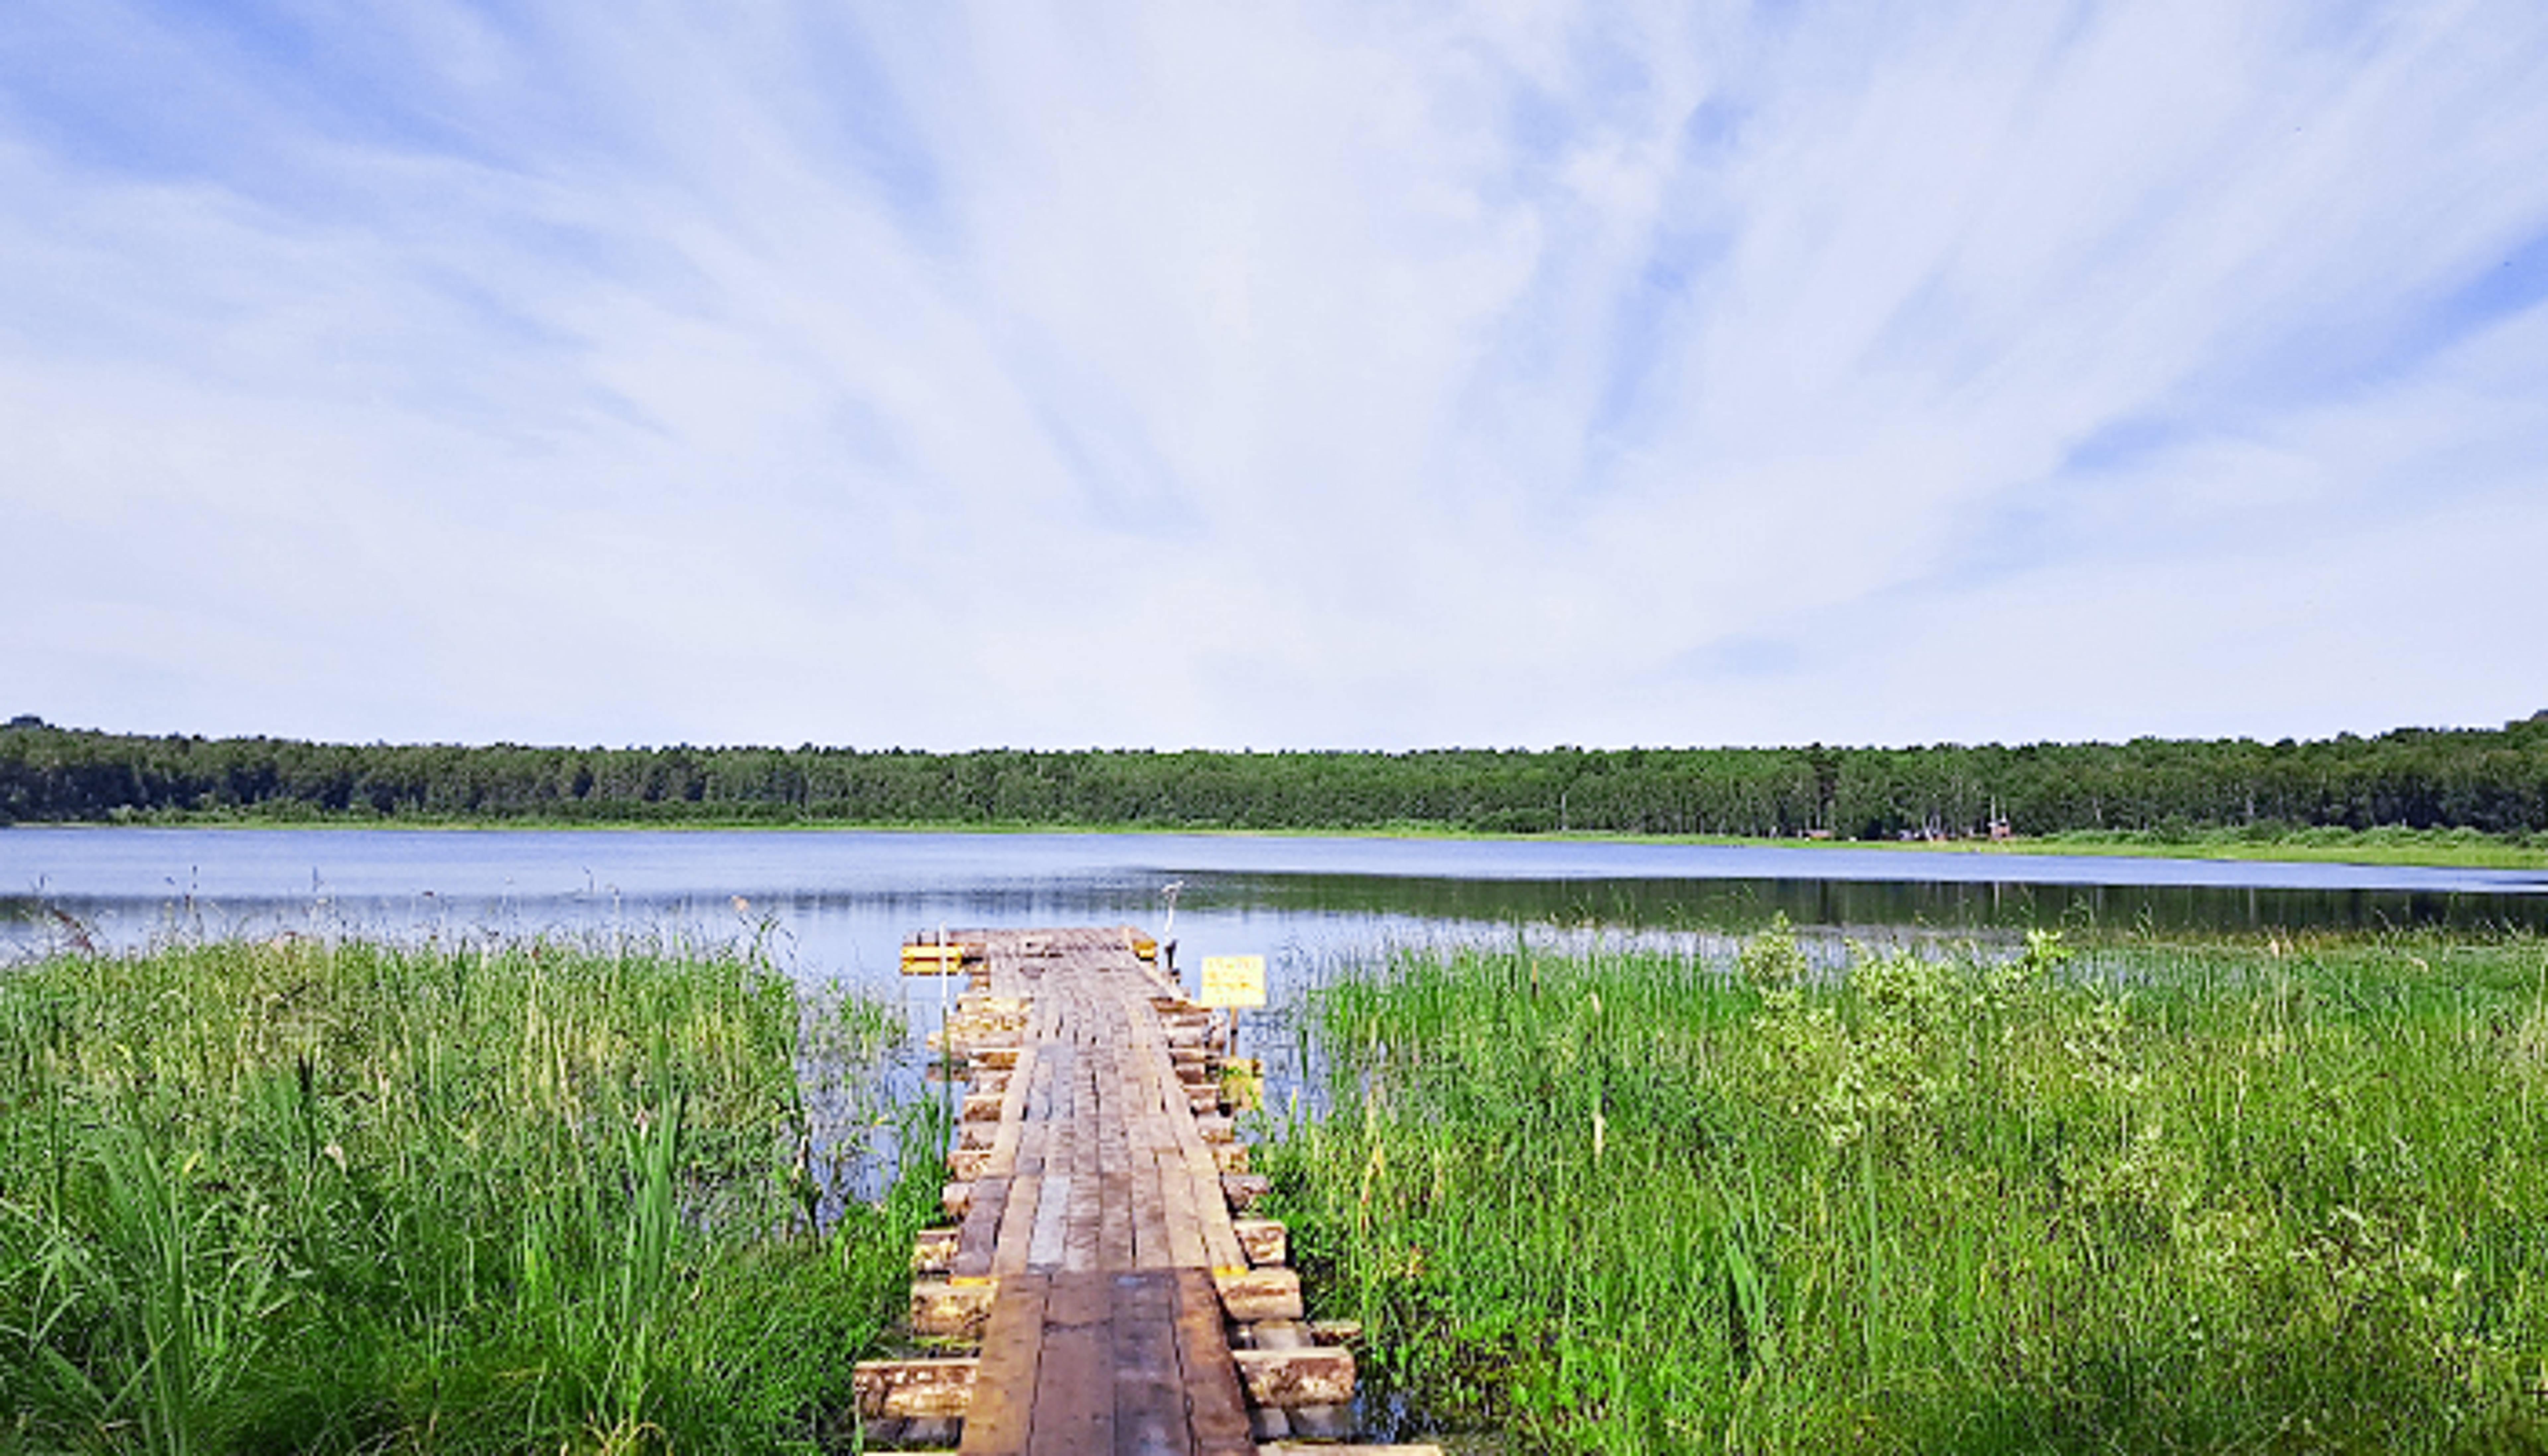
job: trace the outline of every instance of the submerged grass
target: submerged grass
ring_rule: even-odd
[[[850,1204],[818,1228],[795,1059],[811,1045],[852,1082],[900,1035],[888,1012],[833,997],[808,1019],[786,978],[747,954],[587,949],[543,941],[424,947],[297,940],[175,946],[136,955],[62,956],[0,973],[0,1451],[574,1451],[814,1449],[848,1400],[849,1371],[890,1316],[929,1190],[901,1187],[882,1205]]]
[[[2413,1451],[2548,1449],[2548,950],[2536,941],[2110,944],[2076,956],[2043,935],[2019,958],[1858,953],[1842,973],[1812,969],[1781,926],[1750,943],[1734,965],[1664,954],[1407,954],[1321,992],[1308,1023],[1329,1073],[1324,1116],[1291,1121],[1264,1153],[1317,1303],[1369,1326],[1369,1367],[1435,1419],[1501,1429],[1521,1449],[1576,1451]]]

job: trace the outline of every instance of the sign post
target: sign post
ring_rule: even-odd
[[[1206,956],[1202,962],[1199,1003],[1209,1009],[1228,1009],[1230,1016],[1226,1056],[1234,1056],[1237,1019],[1241,1009],[1263,1007],[1266,1003],[1266,969],[1264,956]]]

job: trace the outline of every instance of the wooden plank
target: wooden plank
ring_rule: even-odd
[[[1204,1269],[1209,1267],[1209,1256],[1204,1243],[1201,1215],[1194,1198],[1194,1180],[1185,1174],[1182,1164],[1174,1161],[1174,1153],[1162,1153],[1160,1179],[1166,1218],[1170,1261],[1173,1266],[1186,1269]]]
[[[1103,1185],[1092,1158],[1081,1160],[1081,1166],[1073,1173],[1070,1199],[1063,1236],[1062,1266],[1069,1270],[1093,1272],[1100,1268],[1100,1233],[1103,1215]]]
[[[1236,1235],[1218,1177],[1197,1176],[1191,1180],[1192,1196],[1199,1211],[1207,1263],[1219,1276],[1244,1274],[1250,1268],[1250,1261]]]
[[[1173,1267],[1174,1253],[1168,1230],[1163,1176],[1154,1154],[1145,1149],[1143,1163],[1129,1179],[1133,1216],[1136,1268],[1158,1269]]]
[[[987,1323],[959,1449],[963,1456],[1025,1456],[1031,1426],[1032,1407],[1037,1387],[1048,1281],[1044,1276],[1022,1274],[1004,1282]]]
[[[1113,1448],[1115,1400],[1112,1279],[1104,1274],[1058,1274],[1051,1281],[1046,1305],[1028,1449],[1029,1456],[1077,1456]]]
[[[1047,1174],[1039,1181],[1039,1204],[1029,1239],[1027,1267],[1046,1272],[1059,1269],[1063,1261],[1064,1243],[1073,1180],[1068,1174]]]
[[[1115,1429],[1116,1456],[1181,1456],[1192,1449],[1175,1329],[1176,1299],[1172,1275],[1160,1272],[1111,1274],[1114,1291],[1113,1323]]]
[[[1174,1273],[1177,1300],[1176,1330],[1181,1376],[1196,1456],[1253,1456],[1254,1444],[1247,1419],[1245,1403],[1222,1323],[1218,1300],[1204,1271],[1185,1268]]]
[[[1043,1178],[1036,1175],[1022,1175],[1011,1180],[995,1243],[990,1273],[996,1277],[1026,1273]]]
[[[1137,1267],[1138,1236],[1136,1231],[1137,1218],[1133,1197],[1134,1178],[1128,1173],[1103,1174],[1098,1181],[1100,1209],[1098,1228],[1097,1268],[1129,1271]]]

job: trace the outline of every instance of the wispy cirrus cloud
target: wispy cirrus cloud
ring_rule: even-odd
[[[2403,721],[2489,721],[2539,705],[2520,654],[2548,613],[2511,583],[2548,538],[2548,22],[2525,7],[1797,7],[1120,9],[383,6],[371,14],[38,0],[0,45],[0,494],[15,543],[0,611],[29,627],[5,681],[30,711],[116,727],[403,738],[1225,745],[1868,740],[2372,729]]]

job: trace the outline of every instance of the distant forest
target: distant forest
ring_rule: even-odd
[[[949,754],[820,747],[606,749],[326,744],[256,738],[147,737],[59,728],[24,716],[0,728],[0,823],[199,819],[904,824],[1333,830],[1430,827],[1457,831],[1886,839],[2094,831],[2179,834],[2398,826],[2512,835],[2548,831],[2548,712],[2493,730],[2406,730],[2315,741],[2178,740],[1972,747],[1357,752],[974,751]]]

